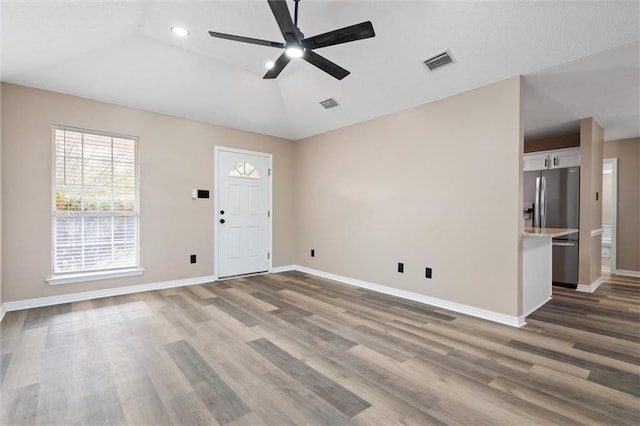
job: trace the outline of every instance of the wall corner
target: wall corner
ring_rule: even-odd
[[[596,232],[592,236],[592,231],[600,230],[602,226],[602,169],[604,138],[604,131],[594,118],[590,117],[580,120],[580,145],[581,163],[580,178],[579,267],[578,284],[589,286],[601,276],[601,232]]]
[[[2,308],[3,304],[2,287],[3,283],[2,276],[2,248],[3,244],[2,231],[2,128],[3,130],[2,121],[2,105],[3,103],[2,90],[4,83],[0,82],[0,321],[2,318],[3,312]]]
[[[518,166],[517,170],[518,194],[517,209],[516,213],[518,218],[517,245],[518,250],[517,257],[517,317],[523,314],[523,243],[524,218],[522,213],[523,209],[524,187],[524,100],[525,93],[524,90],[524,76],[518,75],[518,119],[519,125],[517,138],[518,154]]]

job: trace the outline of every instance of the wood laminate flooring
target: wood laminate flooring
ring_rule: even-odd
[[[525,327],[517,329],[299,273],[291,272],[233,279],[215,283],[120,296],[7,313],[0,326],[0,424],[7,425],[39,424],[46,425],[169,425],[257,425],[532,424],[638,424],[640,420],[640,336],[639,321],[640,280],[612,277],[592,295],[554,287],[553,300],[530,316]]]

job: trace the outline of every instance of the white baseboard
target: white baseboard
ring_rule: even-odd
[[[593,293],[604,281],[604,278],[601,276],[592,283],[590,285],[578,284],[577,288],[576,289],[577,291]]]
[[[525,323],[525,316],[516,317],[498,313],[491,311],[427,296],[394,288],[342,276],[298,265],[294,265],[296,270],[309,274],[354,286],[364,288],[378,292],[414,301],[468,315],[511,326],[516,327],[522,327]]]
[[[160,282],[138,285],[75,293],[9,302],[5,302],[0,309],[1,316],[6,312],[60,304],[101,298],[162,289],[208,283],[215,281],[213,276],[198,277],[176,280]]]
[[[4,316],[6,312],[4,304],[0,305],[0,323],[4,317]]]
[[[615,275],[631,277],[640,278],[640,271],[623,270],[617,269],[612,273]]]
[[[272,273],[278,273],[291,271],[296,270],[296,266],[298,265],[286,265],[284,266],[272,267],[271,272]]]

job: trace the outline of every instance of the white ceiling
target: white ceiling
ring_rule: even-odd
[[[635,1],[535,1],[481,2],[437,1],[339,1],[301,0],[299,26],[307,37],[371,19],[377,37],[315,51],[351,71],[351,75],[340,82],[304,61],[292,61],[276,80],[262,80],[265,61],[277,59],[279,49],[210,38],[208,30],[279,41],[283,39],[266,1],[113,1],[96,2],[43,1],[2,1],[1,6],[2,37],[1,80],[292,139],[298,139],[439,99],[520,74],[525,76],[525,133],[530,136],[540,136],[573,128],[579,118],[593,116],[604,126],[606,139],[640,136],[639,2]],[[448,48],[457,62],[430,73],[421,61]],[[182,40],[169,33],[172,25],[184,25],[192,34]],[[341,106],[330,110],[323,109],[318,102],[334,96]]]
[[[525,78],[525,97],[524,120],[525,128],[530,137],[546,136],[565,133],[579,128],[579,118],[594,116],[605,131],[606,141],[640,136],[640,45],[637,41],[627,44],[559,65],[529,74]]]

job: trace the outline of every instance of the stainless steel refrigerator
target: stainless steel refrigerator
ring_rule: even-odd
[[[580,180],[580,167],[570,167],[528,172],[524,172],[524,187],[525,227],[564,228],[579,228]],[[578,258],[579,234],[575,233],[570,235],[553,239],[552,278],[553,284],[576,288],[578,281]]]

